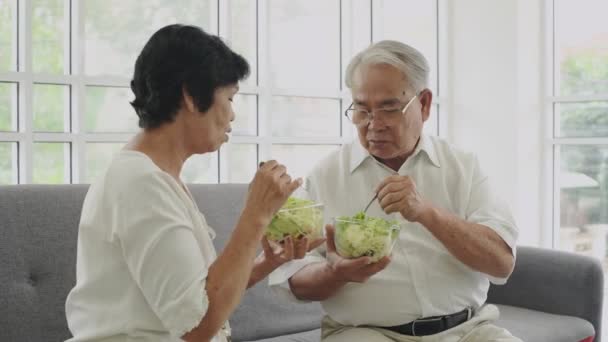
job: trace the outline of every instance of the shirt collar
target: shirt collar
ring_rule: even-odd
[[[408,158],[415,158],[422,150],[427,156],[429,161],[436,167],[440,167],[439,159],[436,152],[432,139],[422,133],[419,143],[416,148],[413,154]],[[369,152],[363,147],[358,139],[352,143],[350,167],[350,173],[354,172],[360,165],[368,159],[373,158]]]

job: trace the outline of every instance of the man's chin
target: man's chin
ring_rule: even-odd
[[[381,144],[370,144],[368,148],[368,150],[373,156],[384,159],[386,158],[390,158],[394,153],[395,151],[387,144],[383,143]]]
[[[379,160],[389,160],[394,158],[395,157],[394,154],[390,153],[385,153],[387,152],[381,153],[383,152],[370,151],[370,154],[375,158]]]

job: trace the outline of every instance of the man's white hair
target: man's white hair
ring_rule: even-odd
[[[345,82],[348,88],[352,89],[354,85],[354,80],[357,73],[361,67],[382,64],[388,64],[400,70],[403,74],[410,87],[416,92],[428,87],[429,64],[425,57],[416,49],[406,44],[397,41],[389,40],[383,40],[372,45],[357,54],[350,62],[347,68],[346,73]]]

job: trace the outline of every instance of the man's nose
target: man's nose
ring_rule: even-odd
[[[374,114],[369,118],[368,129],[373,130],[381,130],[385,128],[386,128],[386,123],[380,118],[378,118],[378,116]]]

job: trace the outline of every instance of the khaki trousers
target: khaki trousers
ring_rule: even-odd
[[[513,336],[506,330],[491,323],[499,318],[499,312],[497,307],[493,305],[485,305],[468,321],[446,331],[433,335],[418,337],[403,335],[384,329],[376,327],[362,327],[345,326],[332,320],[326,316],[322,322],[322,342],[431,342],[474,342],[481,341],[486,342],[490,341],[501,342],[523,342],[518,338]]]

